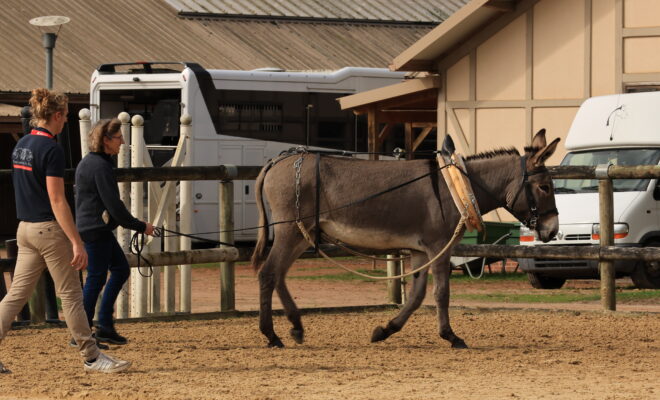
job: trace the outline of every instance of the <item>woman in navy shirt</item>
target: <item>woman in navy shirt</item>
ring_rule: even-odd
[[[12,321],[27,301],[44,269],[48,267],[61,300],[67,326],[71,333],[84,360],[84,369],[109,373],[123,371],[130,366],[130,362],[117,359],[106,355],[100,351],[90,329],[83,307],[83,297],[77,272],[86,268],[88,259],[83,243],[74,223],[64,190],[64,152],[53,138],[63,130],[68,115],[68,97],[42,88],[33,90],[30,102],[33,118],[31,122],[34,129],[18,141],[12,153],[13,180],[19,224],[17,234],[18,254],[12,283],[7,294],[0,303],[0,341],[4,338],[10,330]],[[9,372],[0,362],[0,374]]]

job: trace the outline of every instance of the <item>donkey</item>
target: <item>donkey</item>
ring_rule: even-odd
[[[285,275],[292,264],[310,245],[294,221],[300,219],[313,239],[321,232],[348,245],[376,250],[407,249],[411,251],[413,268],[420,266],[436,256],[449,242],[460,218],[435,160],[389,161],[369,161],[337,156],[318,157],[312,154],[302,153],[278,157],[262,169],[256,181],[256,197],[260,218],[258,239],[251,261],[258,274],[260,293],[259,329],[267,338],[269,347],[285,347],[273,329],[272,310],[273,289],[277,291],[287,317],[293,326],[290,333],[297,344],[303,343],[304,332],[299,311],[285,283]],[[497,150],[467,157],[464,163],[480,210],[485,213],[503,206],[519,220],[537,232],[539,238],[546,243],[558,232],[558,213],[555,206],[552,180],[544,163],[555,151],[559,137],[547,146],[544,128],[536,134],[522,157],[514,148]],[[465,342],[454,333],[450,325],[448,312],[449,298],[450,256],[453,245],[427,269],[414,274],[409,300],[385,327],[376,327],[371,338],[372,342],[382,341],[402,329],[411,314],[421,305],[426,293],[427,275],[430,267],[434,278],[434,295],[438,313],[440,337],[450,342],[453,348],[467,348]],[[262,193],[266,195],[275,223],[272,247],[266,258],[268,236],[267,219]]]

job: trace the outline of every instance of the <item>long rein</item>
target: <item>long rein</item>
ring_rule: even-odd
[[[275,225],[287,223],[297,223],[303,220],[313,218],[317,218],[322,215],[363,203],[370,200],[399,189],[429,176],[445,167],[440,168],[436,168],[429,172],[415,178],[373,194],[361,199],[350,202],[334,208],[316,212],[312,215],[298,216],[294,219],[271,222],[269,224],[252,227],[242,228],[231,230],[225,230],[192,234],[180,232],[162,227],[154,227],[154,237],[182,236],[219,245],[234,246],[234,244],[206,238],[198,235],[205,234],[245,231],[271,227]],[[135,232],[132,236],[129,247],[129,251],[133,254],[137,256],[137,264],[138,272],[144,277],[151,277],[153,274],[153,265],[142,254],[145,244],[145,234],[141,232]],[[143,274],[141,268],[142,261],[146,263],[150,271],[148,275]],[[318,250],[320,250],[316,243],[311,244]],[[337,244],[340,247],[352,251],[345,246]],[[274,166],[274,162],[268,165],[268,167]],[[380,279],[383,277],[372,277],[376,279]],[[371,258],[368,254],[363,256]],[[390,279],[397,279],[396,276]],[[392,259],[393,262],[398,259]],[[172,235],[164,235],[168,233]],[[383,259],[373,258],[379,260]]]
[[[449,249],[460,236],[468,218],[467,213],[463,213],[456,227],[452,237],[443,248],[433,258],[423,265],[407,273],[400,274],[395,276],[380,277],[362,273],[353,269],[347,267],[336,261],[327,255],[319,246],[318,242],[321,232],[319,225],[318,217],[320,213],[318,212],[320,193],[320,173],[319,169],[320,161],[320,157],[317,157],[317,181],[316,190],[317,194],[316,205],[317,212],[315,216],[317,232],[316,241],[312,239],[299,216],[295,221],[304,238],[310,245],[314,247],[319,254],[333,264],[349,272],[362,277],[374,280],[389,280],[400,279],[417,273],[428,268]],[[296,169],[295,179],[296,209],[298,217],[300,212],[299,206],[300,202],[300,184],[302,164],[305,153],[301,153],[300,158],[293,164]],[[449,164],[442,167],[437,168],[438,171],[453,164]],[[399,188],[404,185],[399,185],[394,188]],[[422,177],[429,176],[430,172]],[[423,177],[413,180],[415,181]],[[373,199],[373,196],[368,197]],[[384,261],[382,259],[377,260]]]

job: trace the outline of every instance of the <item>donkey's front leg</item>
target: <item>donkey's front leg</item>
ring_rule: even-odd
[[[439,263],[434,266],[434,296],[436,301],[439,324],[439,333],[442,338],[450,342],[453,348],[463,349],[468,347],[462,339],[455,335],[450,325],[448,308],[450,295],[449,278],[451,270],[448,258]]]
[[[422,303],[426,293],[428,268],[413,275],[413,284],[410,293],[410,297],[408,302],[404,306],[396,317],[389,321],[386,327],[377,326],[372,333],[371,343],[384,340],[393,334],[401,330],[411,315]],[[413,252],[411,265],[413,269],[422,265],[429,260],[423,253]]]

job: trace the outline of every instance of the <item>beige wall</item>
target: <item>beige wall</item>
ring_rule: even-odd
[[[639,38],[628,38],[624,39],[624,73],[650,73],[660,71],[660,37],[641,37]]]
[[[477,109],[476,114],[477,135],[476,152],[481,152],[501,148],[516,147],[519,151],[523,151],[524,147],[528,141],[526,136],[525,127],[525,110],[521,108],[506,108],[498,109],[495,108],[491,109]]]
[[[656,0],[624,0],[624,27],[656,27],[660,26],[660,1]]]
[[[615,42],[616,38],[615,25],[615,0],[597,0],[592,3],[592,8],[591,67],[591,96],[596,96],[612,94],[616,93],[615,82]]]
[[[467,55],[447,70],[446,90],[447,100],[452,101],[460,101],[469,100],[469,90],[470,68],[470,59]]]
[[[534,8],[533,45],[533,95],[535,99],[577,99],[584,97],[584,64],[585,34],[584,30],[585,20],[585,6],[584,1],[569,0],[547,0],[539,2]]]
[[[521,16],[493,36],[476,49],[476,100],[520,100],[525,98],[526,42],[526,17]]]
[[[452,57],[459,60],[444,71],[446,102],[439,103],[445,108],[445,121],[447,132],[462,139],[456,141],[462,154],[471,154],[492,149],[513,146],[522,151],[523,146],[530,143],[533,133],[545,127],[549,141],[559,136],[562,141],[556,153],[549,161],[549,165],[557,165],[565,154],[564,142],[569,128],[580,104],[588,97],[620,93],[628,86],[645,85],[660,85],[660,0],[542,0],[519,13],[504,14],[500,20],[493,23],[497,28],[482,27],[472,39],[473,47],[459,49],[463,54]],[[505,212],[498,216],[491,214],[488,219],[512,219]]]
[[[562,138],[555,153],[546,163],[549,165],[558,165],[561,161],[566,152],[564,145],[568,131],[578,109],[577,107],[567,107],[563,108],[556,107],[536,108],[533,111],[533,133],[543,128],[546,128],[546,137],[553,140],[557,137]]]

